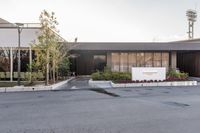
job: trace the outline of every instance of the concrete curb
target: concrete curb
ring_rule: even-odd
[[[174,82],[163,82],[147,83],[136,83],[120,84],[116,84],[112,82],[112,84],[111,82],[112,87],[117,88],[121,88],[136,87],[157,87],[172,86],[197,86],[197,81],[176,81]]]
[[[0,87],[0,92],[24,92],[39,91],[44,91],[57,90],[57,88],[65,84],[74,79],[74,77],[69,78],[68,80],[62,81],[53,85],[47,86],[34,86],[26,87],[22,86],[8,87]]]
[[[198,85],[197,81],[182,81],[166,82],[160,82],[144,83],[126,83],[118,84],[114,83],[111,81],[93,81],[92,79],[90,80],[89,81],[89,85],[91,85],[93,87],[98,87],[104,84],[106,84],[110,83],[113,88],[121,88],[136,87],[155,87],[170,86],[196,86]]]
[[[51,85],[51,90],[60,90],[58,89],[57,88],[63,85],[68,83],[70,81],[76,78],[74,77],[73,77],[69,78],[69,79],[58,83],[53,85]]]
[[[112,81],[93,81],[91,78],[88,82],[88,84],[92,87],[97,88],[101,87],[99,88],[111,88],[112,87],[111,83],[112,85]]]

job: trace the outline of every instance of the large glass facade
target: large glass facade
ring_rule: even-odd
[[[29,50],[23,50],[25,49],[21,50],[20,49],[21,61],[21,72],[25,72],[28,71],[29,59]],[[16,49],[14,49],[13,52],[13,71],[16,72],[18,71],[18,57],[16,56],[18,56],[17,52],[18,54],[18,50]]]
[[[18,76],[17,71],[18,73],[18,49],[16,48],[0,48],[0,80],[16,80]],[[22,80],[24,80],[25,71],[26,73],[28,70],[28,66],[30,62],[30,49],[28,48],[21,48],[21,74],[20,72]]]
[[[97,71],[98,70],[99,71],[103,71],[106,65],[106,56],[104,55],[94,55],[93,59],[94,61],[94,70]]]
[[[111,69],[112,71],[129,72],[127,71],[131,72],[131,68],[134,67],[166,67],[167,71],[169,67],[169,53],[167,52],[136,52],[118,53],[114,52],[116,53],[111,53],[111,60],[112,64]]]
[[[145,67],[153,67],[153,53],[145,53]]]
[[[121,53],[120,56],[120,71],[123,72],[127,72],[128,70],[128,53]]]
[[[137,55],[137,67],[144,67],[145,66],[144,53],[142,52],[138,52]]]
[[[169,53],[162,53],[162,67],[166,67],[167,71],[169,67]]]
[[[136,53],[129,53],[128,55],[128,59],[129,71],[131,71],[132,67],[136,67],[137,65],[136,57]]]
[[[162,54],[160,53],[154,53],[153,66],[156,67],[161,67],[162,65],[162,60],[161,62],[162,56]]]
[[[8,80],[10,77],[10,64],[11,60],[10,51],[8,48],[1,48],[0,51],[0,80]]]
[[[120,54],[118,53],[112,53],[111,56],[111,66],[112,64],[111,70],[114,71],[120,71]]]

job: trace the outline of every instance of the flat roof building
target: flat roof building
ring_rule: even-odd
[[[200,39],[187,40],[183,41],[158,43],[160,42],[149,42],[145,43],[141,42],[70,42],[66,42],[60,35],[61,42],[65,42],[66,44],[71,46],[70,49],[71,56],[70,58],[71,64],[70,69],[78,75],[88,75],[98,70],[101,71],[106,67],[110,68],[112,72],[113,71],[130,72],[131,67],[164,67],[168,70],[171,68],[180,70],[186,72],[188,72],[190,76],[200,77]],[[7,20],[0,19],[0,72],[0,78],[3,79],[11,80],[11,81],[16,79],[17,65],[17,52],[18,40],[17,29],[8,28],[2,23],[8,23]],[[22,49],[21,53],[22,63],[21,69],[24,74],[27,70],[27,65],[31,63],[32,58],[35,56],[30,48],[30,43],[35,41],[40,31],[40,27],[36,27],[35,25],[27,24],[25,29],[23,29],[21,37]],[[16,25],[9,23],[11,27]],[[4,78],[1,78],[3,73]]]
[[[104,42],[100,43],[96,42],[88,42],[70,43],[75,46],[71,48],[71,53],[75,55],[73,59],[71,59],[73,63],[71,67],[71,70],[76,72],[79,75],[87,75],[97,70],[103,70],[105,66],[109,67],[113,71],[130,72],[132,67],[166,67],[167,71],[169,68],[178,69],[182,71],[188,72],[192,76],[200,76],[200,39],[194,39],[196,40],[187,41],[171,42],[163,43],[151,42],[147,43],[137,42],[130,43],[124,42]]]

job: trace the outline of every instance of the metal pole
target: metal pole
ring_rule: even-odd
[[[18,27],[18,86],[20,86],[20,79],[21,65],[20,52],[21,39],[21,35],[20,37],[21,31],[21,30],[19,26]]]
[[[10,51],[10,82],[14,81],[13,80],[13,50],[11,46]]]
[[[29,79],[30,77],[30,83],[32,80],[32,50],[30,46],[29,51],[29,60],[30,70],[29,77],[30,75]]]

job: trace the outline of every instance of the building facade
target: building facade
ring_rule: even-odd
[[[8,80],[12,81],[17,80],[18,76],[17,74],[18,68],[18,59],[17,55],[19,47],[18,46],[18,30],[15,24],[9,22],[5,20],[0,18],[0,81],[3,80]],[[32,60],[34,60],[36,56],[35,51],[31,49],[31,44],[36,43],[37,43],[37,38],[40,34],[40,29],[41,27],[39,23],[23,23],[23,27],[21,27],[20,42],[21,42],[20,51],[21,57],[20,55],[21,61],[21,72],[20,74],[21,80],[26,80],[26,79],[29,74],[29,67],[31,63],[32,65]],[[59,38],[60,42],[65,42],[65,39],[60,36],[59,34],[55,33]],[[44,78],[41,73],[37,73],[40,75],[42,80]]]
[[[132,67],[165,67],[168,71],[171,67],[173,69],[178,69],[181,71],[188,72],[191,76],[195,76],[200,77],[200,43],[181,42],[161,43],[122,43],[124,42],[118,43],[93,43],[72,43],[74,46],[71,52],[74,56],[72,56],[71,61],[72,61],[71,70],[75,72],[79,75],[88,75],[98,70],[101,71],[106,67],[110,68],[111,71],[130,72]]]
[[[70,45],[70,59],[71,63],[70,70],[78,75],[89,75],[98,70],[102,72],[106,66],[112,71],[126,72],[130,72],[132,67],[164,67],[168,70],[171,68],[186,72],[191,76],[200,77],[200,39],[195,39],[191,40],[173,42],[160,43],[152,42],[147,43],[137,42],[132,42],[128,43],[124,42],[112,42],[108,43],[104,42],[100,43],[96,42],[78,42],[68,43],[65,45]],[[18,37],[18,33],[16,28],[10,28],[4,24],[9,24],[10,27],[14,27],[16,26],[0,18],[0,80],[8,80],[12,81],[17,79],[17,63]],[[21,76],[22,80],[26,78],[28,67],[32,62],[35,57],[35,52],[31,49],[30,44],[37,41],[37,38],[40,32],[40,26],[36,26],[36,24],[25,24],[22,30],[21,35]],[[63,38],[58,35],[60,38],[61,42],[67,42]]]

